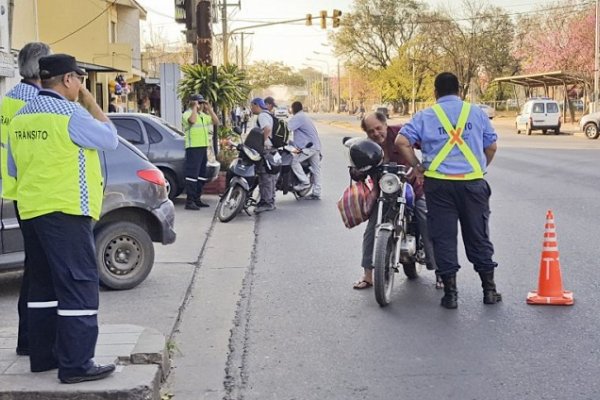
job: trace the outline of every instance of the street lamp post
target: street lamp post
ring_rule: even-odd
[[[319,102],[320,106],[323,102],[324,94],[324,75],[322,71],[318,70],[318,71],[321,75],[321,90]],[[313,68],[314,66],[307,63],[305,63],[301,64],[310,68]],[[309,95],[311,94],[310,87],[309,88]],[[314,106],[314,100],[313,102],[313,108]]]
[[[325,92],[325,85],[323,85],[324,95],[327,99],[327,111],[329,112],[331,109],[331,103],[329,79],[330,73],[329,63],[325,60],[317,59],[307,58],[307,60],[316,62],[320,62],[325,64],[327,68],[327,72],[328,80],[327,89]]]
[[[340,70],[340,62],[338,57],[337,62],[337,113],[341,112],[341,89]],[[328,54],[315,51],[313,51],[314,54],[326,56],[333,56],[333,54]]]

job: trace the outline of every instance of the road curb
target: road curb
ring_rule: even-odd
[[[16,328],[5,328],[0,330],[0,400],[49,400],[114,399],[125,398],[129,400],[160,400],[160,383],[170,367],[170,363],[164,335],[154,329],[133,325],[102,325],[100,329],[96,351],[96,360],[101,363],[113,362],[117,363],[117,369],[114,374],[103,380],[67,385],[59,382],[56,370],[33,374],[29,370],[29,361],[27,357],[16,355],[14,349],[16,341]]]

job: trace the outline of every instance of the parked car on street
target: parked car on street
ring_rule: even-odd
[[[523,131],[529,136],[533,130],[541,130],[544,135],[549,130],[553,130],[555,134],[559,134],[561,125],[561,113],[558,101],[545,97],[531,98],[524,104],[520,114],[516,116],[515,125],[518,135]]]
[[[184,168],[185,152],[184,133],[172,126],[162,119],[149,114],[137,113],[109,113],[108,116],[117,128],[117,133],[136,147],[156,166],[162,171],[167,182],[167,188],[170,200],[174,199],[182,193],[185,187],[185,179]],[[217,177],[221,165],[213,158],[211,150],[206,174],[209,182]]]
[[[600,112],[596,112],[594,113],[588,114],[582,117],[579,122],[579,126],[580,128],[588,139],[597,139],[600,135],[599,126],[600,128]]]
[[[495,109],[492,107],[488,105],[484,104],[475,104],[484,111],[490,120],[494,118],[496,115]]]
[[[94,227],[96,250],[96,256],[101,284],[112,289],[130,289],[141,283],[151,271],[154,261],[154,251],[153,242],[168,244],[175,242],[176,235],[174,228],[174,205],[168,198],[164,176],[140,151],[123,139],[119,139],[117,150],[100,152],[101,165],[106,184],[101,215]],[[2,198],[1,202],[0,271],[19,269],[23,267],[24,255],[24,246],[23,239],[15,213],[13,201]]]
[[[375,110],[375,112],[379,112],[383,114],[388,120],[389,118],[389,109],[386,107],[377,107]]]
[[[274,113],[275,117],[280,118],[288,118],[289,116],[289,112],[286,106],[278,106],[275,111]]]

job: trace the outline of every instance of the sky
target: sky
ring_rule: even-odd
[[[246,63],[259,60],[280,61],[297,69],[309,66],[334,75],[337,61],[331,54],[332,50],[328,43],[328,33],[332,29],[328,19],[328,30],[320,29],[318,16],[320,10],[326,10],[330,16],[333,9],[339,9],[344,13],[351,10],[353,0],[228,0],[232,5],[241,2],[241,8],[229,6],[229,30],[241,27],[282,20],[303,18],[310,12],[313,16],[313,26],[306,26],[303,22],[252,29],[248,31],[252,35],[245,35],[245,47],[251,46],[251,53]],[[155,32],[159,31],[171,42],[175,42],[183,38],[182,31],[184,26],[173,22],[174,8],[174,0],[137,0],[148,12],[147,22],[143,24],[142,36],[149,34],[150,30]],[[544,4],[548,4],[550,0],[495,0],[490,3],[504,8],[510,13],[528,12]],[[447,7],[451,4],[455,8],[459,0],[426,0],[430,8]],[[239,34],[230,43],[230,47],[240,46]],[[221,23],[213,24],[213,33],[221,33]]]

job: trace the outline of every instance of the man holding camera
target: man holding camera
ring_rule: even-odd
[[[206,179],[207,153],[207,149],[210,144],[209,132],[212,125],[218,125],[219,121],[218,117],[210,105],[202,95],[197,94],[190,96],[189,107],[184,113],[182,117],[182,124],[185,134],[185,175],[187,199],[186,200],[185,209],[192,210],[200,210],[201,207],[209,207],[209,205],[201,200],[202,189]]]

